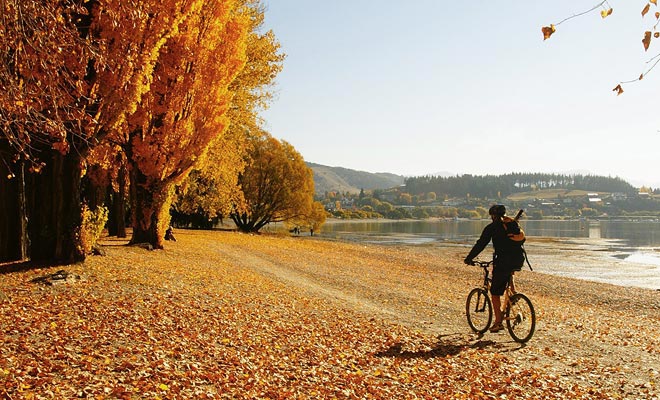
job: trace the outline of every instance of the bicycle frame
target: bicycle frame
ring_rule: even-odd
[[[514,270],[511,275],[506,287],[501,304],[502,317],[512,338],[519,343],[526,343],[532,336],[535,329],[536,319],[533,305],[527,296],[516,292],[514,281]],[[492,279],[488,268],[493,265],[493,261],[486,262],[476,261],[472,264],[483,268],[483,286],[472,289],[466,303],[466,313],[470,327],[477,333],[482,334],[487,330],[492,320],[492,305],[489,295]]]
[[[488,269],[493,263],[493,260],[487,262],[475,261],[475,264],[483,269],[483,273],[484,275],[482,287],[485,290],[489,292],[492,280],[491,276]],[[503,297],[502,305],[503,309],[507,306],[510,297],[516,294],[514,281],[514,277],[515,271],[512,271],[511,275],[507,283]]]

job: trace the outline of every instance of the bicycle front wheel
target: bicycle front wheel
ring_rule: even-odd
[[[535,330],[536,320],[534,308],[529,298],[523,294],[517,293],[512,296],[505,311],[505,318],[508,331],[513,339],[519,343],[524,343],[530,340]]]
[[[482,288],[474,288],[468,295],[466,303],[466,315],[468,324],[473,331],[481,334],[485,332],[489,327],[492,321],[493,313],[491,301],[486,290]]]

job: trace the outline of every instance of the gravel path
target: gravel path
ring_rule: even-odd
[[[538,368],[560,379],[577,382],[613,392],[624,398],[651,398],[657,395],[660,382],[660,340],[656,331],[660,323],[660,292],[646,289],[630,288],[555,276],[525,270],[517,274],[517,287],[531,298],[537,310],[538,322],[534,337],[526,346],[513,342],[505,331],[479,336],[471,333],[465,321],[464,304],[466,294],[480,279],[480,269],[462,265],[465,249],[398,246],[383,246],[330,242],[305,238],[283,238],[256,237],[254,242],[224,241],[216,250],[233,262],[307,293],[336,303],[340,306],[449,340],[453,345],[476,347],[506,355],[521,368]],[[598,265],[603,257],[590,257],[573,248],[568,254],[563,254],[566,262]],[[549,251],[546,243],[542,254],[534,254],[535,263],[542,264],[546,256],[554,264],[561,255],[561,243],[556,241],[554,251]],[[269,241],[286,241],[286,245],[268,245]]]

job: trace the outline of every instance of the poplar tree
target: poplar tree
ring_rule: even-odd
[[[249,10],[239,0],[196,0],[194,10],[180,26],[178,34],[168,39],[159,55],[154,71],[150,91],[143,94],[136,112],[130,117],[123,146],[129,165],[131,188],[131,202],[133,233],[131,243],[149,242],[156,248],[162,248],[165,231],[169,225],[170,217],[169,213],[175,186],[183,180],[204,154],[211,142],[224,134],[229,124],[228,111],[232,97],[229,87],[246,63],[246,42],[249,29]]]
[[[264,9],[255,1],[249,0],[246,4],[253,4],[249,9],[250,32],[247,39],[245,66],[228,88],[233,95],[228,114],[230,125],[225,135],[214,140],[205,156],[196,166],[196,170],[189,176],[181,187],[174,208],[178,214],[199,217],[211,221],[223,216],[228,216],[233,209],[244,209],[244,200],[238,184],[238,175],[243,172],[246,163],[247,135],[251,132],[259,131],[262,123],[258,112],[267,108],[272,98],[272,87],[276,76],[281,70],[285,55],[280,52],[280,46],[272,31],[261,32],[264,18]]]

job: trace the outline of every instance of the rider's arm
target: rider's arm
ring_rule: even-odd
[[[480,237],[475,244],[465,259],[465,262],[471,261],[484,250],[487,245],[488,245],[492,238],[493,232],[493,224],[488,224],[483,230]]]

